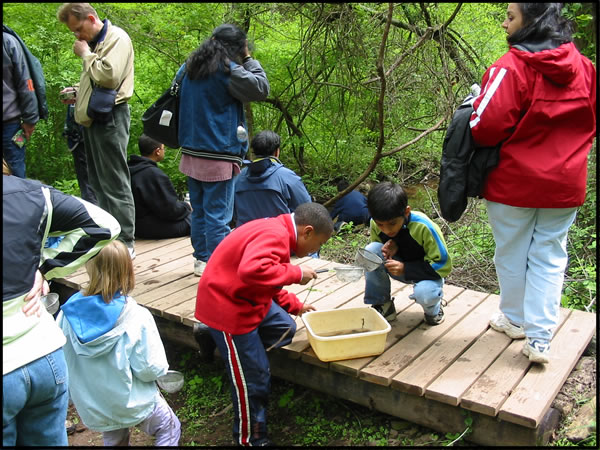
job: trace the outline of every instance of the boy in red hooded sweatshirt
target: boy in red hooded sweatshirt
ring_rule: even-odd
[[[270,388],[270,368],[265,348],[285,346],[290,343],[297,327],[289,314],[299,315],[315,308],[299,301],[295,294],[286,291],[281,287],[295,283],[306,284],[317,276],[314,269],[291,264],[290,259],[292,252],[300,258],[316,252],[333,235],[333,223],[326,208],[318,203],[304,203],[291,214],[284,214],[271,218],[253,220],[235,229],[218,245],[208,262],[198,285],[195,317],[207,326],[225,364],[231,383],[232,398],[235,414],[233,429],[234,440],[241,445],[263,446],[271,444],[267,436],[266,413]]]

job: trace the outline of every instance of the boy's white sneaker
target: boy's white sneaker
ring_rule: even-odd
[[[489,323],[492,328],[497,331],[503,332],[512,339],[521,339],[525,338],[525,334],[524,330],[522,326],[517,326],[511,323],[503,313],[499,313],[494,315],[491,319]]]
[[[206,266],[206,262],[199,260],[194,259],[194,275],[198,277],[200,277],[202,274]]]
[[[549,362],[550,342],[543,339],[527,338],[524,346],[522,350],[522,353],[529,358],[532,362],[545,364]]]
[[[131,260],[134,260],[136,257],[136,255],[134,247],[127,247],[130,255]]]

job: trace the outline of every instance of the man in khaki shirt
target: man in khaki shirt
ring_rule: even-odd
[[[69,99],[61,98],[62,103],[75,105],[75,121],[84,127],[84,140],[88,162],[89,181],[96,194],[99,206],[114,216],[119,222],[122,230],[119,239],[128,246],[131,257],[135,257],[134,245],[135,209],[127,163],[127,147],[129,138],[130,110],[127,102],[133,93],[134,77],[134,55],[132,43],[127,33],[122,29],[111,24],[108,19],[101,21],[93,7],[87,3],[64,3],[57,12],[57,19],[66,25],[77,39],[73,45],[73,52],[82,59],[83,68],[78,85],[64,89],[60,95],[75,91],[75,98]],[[111,120],[106,123],[101,123],[90,118],[87,113],[90,96],[95,85],[117,90],[117,94]]]

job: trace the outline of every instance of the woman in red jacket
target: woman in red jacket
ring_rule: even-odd
[[[576,208],[584,203],[587,177],[587,159],[595,134],[596,72],[592,63],[578,52],[571,40],[571,26],[561,15],[559,3],[509,3],[507,17],[502,25],[508,35],[509,51],[487,70],[482,81],[483,90],[475,101],[470,125],[474,140],[481,146],[494,146],[502,142],[499,164],[487,178],[483,194],[496,245],[494,260],[500,287],[500,313],[491,318],[490,326],[514,339],[527,338],[522,352],[533,362],[545,363],[549,361],[550,340],[558,323],[561,293],[568,256],[566,248],[567,233],[576,216]]]

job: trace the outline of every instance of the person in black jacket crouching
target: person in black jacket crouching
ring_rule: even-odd
[[[191,208],[188,203],[178,200],[174,186],[168,176],[156,164],[164,159],[165,145],[143,134],[139,137],[138,144],[141,156],[131,155],[128,162],[131,179],[131,186],[135,204],[135,234],[136,238],[155,239],[161,239],[186,236],[190,236]]]

